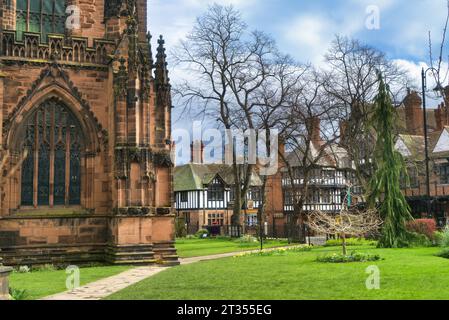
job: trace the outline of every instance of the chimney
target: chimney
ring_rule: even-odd
[[[444,127],[449,125],[449,111],[445,104],[446,103],[442,103],[437,107],[439,108],[433,112],[435,112],[436,128],[437,131],[440,131],[444,129]]]
[[[310,134],[310,139],[312,143],[318,143],[318,144],[322,142],[321,137],[321,121],[319,117],[315,116],[309,119],[308,118],[307,129],[309,136]]]
[[[343,143],[345,142],[346,138],[347,131],[349,126],[349,121],[345,120],[341,120],[343,121],[340,121],[340,142]]]
[[[191,143],[191,163],[198,164],[204,164],[204,154],[205,146],[203,142],[204,141],[195,141]]]
[[[423,135],[423,119],[422,100],[416,91],[409,91],[409,94],[405,98],[403,102],[405,107],[406,127],[408,133],[412,135]]]

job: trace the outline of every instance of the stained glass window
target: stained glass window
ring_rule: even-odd
[[[41,40],[46,43],[48,34],[52,33],[61,34],[65,33],[65,27],[66,15],[65,11],[66,5],[66,0],[17,0],[16,19],[16,25],[17,39],[22,41],[24,32],[32,32],[41,33]]]
[[[49,100],[41,105],[28,119],[25,125],[24,149],[28,150],[28,155],[22,165],[21,180],[21,188],[22,206],[28,206],[81,205],[81,163],[82,135],[78,121],[71,111],[64,105],[54,100]]]

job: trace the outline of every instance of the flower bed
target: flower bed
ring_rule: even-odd
[[[280,256],[285,255],[289,253],[292,253],[307,252],[312,250],[312,246],[304,245],[300,245],[302,246],[296,246],[287,248],[283,248],[265,249],[261,251],[255,252],[248,252],[239,254],[234,256],[234,258],[239,258],[251,256]]]
[[[371,255],[363,253],[353,252],[349,255],[346,255],[335,253],[328,255],[321,256],[317,257],[317,261],[319,262],[326,263],[343,263],[358,262],[362,262],[379,261],[383,259],[378,255]]]

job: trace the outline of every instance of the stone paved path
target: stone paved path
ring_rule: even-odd
[[[43,300],[100,300],[127,287],[153,276],[167,269],[167,267],[149,266],[145,266],[143,267],[137,267],[114,276],[91,283],[81,287],[73,291],[56,294],[42,299]],[[203,261],[213,260],[230,257],[243,252],[239,251],[239,252],[226,253],[200,257],[186,258],[180,259],[181,266]],[[250,252],[257,252],[260,250],[247,251]]]

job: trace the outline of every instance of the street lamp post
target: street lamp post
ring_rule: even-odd
[[[422,91],[423,113],[424,130],[425,150],[425,156],[426,178],[426,192],[427,214],[429,218],[431,215],[431,201],[430,178],[430,162],[428,146],[429,143],[428,138],[427,115],[426,97],[427,85],[427,73],[430,71],[439,72],[435,69],[431,67],[426,70],[423,67],[422,72]],[[436,92],[442,92],[443,88],[439,82],[436,87],[433,91]]]

